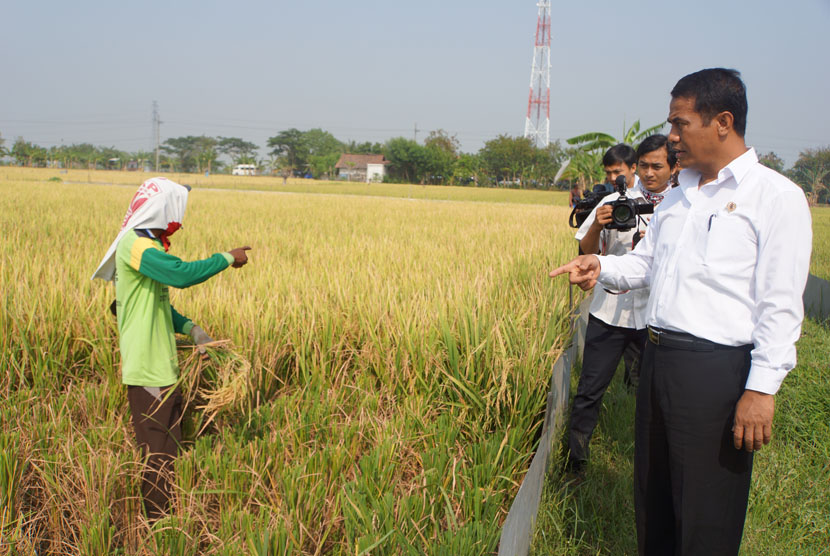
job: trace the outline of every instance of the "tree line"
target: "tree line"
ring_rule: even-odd
[[[336,179],[336,165],[342,153],[383,155],[388,162],[386,180],[393,182],[448,185],[465,185],[548,189],[553,187],[568,188],[574,185],[586,190],[603,179],[601,156],[608,147],[621,142],[636,146],[645,137],[659,130],[661,125],[641,129],[638,120],[618,137],[598,132],[591,132],[568,139],[563,147],[558,141],[539,149],[529,139],[504,134],[490,140],[476,153],[462,153],[457,137],[440,129],[430,132],[422,143],[403,137],[395,137],[382,143],[374,142],[341,141],[325,130],[317,128],[304,131],[294,128],[283,130],[268,139],[266,156],[258,159],[259,145],[237,137],[184,136],[166,139],[160,146],[159,163],[161,171],[228,173],[236,164],[255,164],[262,172],[325,179]],[[143,150],[128,152],[111,147],[100,147],[88,143],[43,147],[18,138],[10,147],[0,135],[0,157],[20,166],[135,170],[154,169],[156,153]],[[773,152],[760,155],[761,162],[786,175],[804,189],[812,203],[830,202],[830,146],[804,150],[791,168],[785,170],[783,160]]]

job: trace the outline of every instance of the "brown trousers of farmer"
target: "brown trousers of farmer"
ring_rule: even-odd
[[[155,521],[164,515],[169,509],[171,497],[171,484],[175,460],[178,455],[181,437],[182,398],[179,389],[171,391],[171,387],[163,388],[147,388],[139,386],[128,386],[128,398],[136,440],[145,462],[141,488],[144,507],[148,520]]]

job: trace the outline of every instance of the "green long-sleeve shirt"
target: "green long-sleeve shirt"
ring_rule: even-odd
[[[176,382],[179,372],[175,347],[174,332],[187,334],[193,326],[193,322],[180,314],[170,305],[168,287],[185,288],[202,282],[228,267],[234,260],[230,253],[217,253],[204,260],[187,262],[165,252],[160,241],[132,230],[121,239],[116,250],[116,301],[122,368],[122,383],[129,385],[155,387],[169,386]]]

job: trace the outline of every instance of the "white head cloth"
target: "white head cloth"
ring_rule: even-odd
[[[115,272],[115,253],[118,243],[129,230],[136,229],[160,229],[174,231],[182,224],[187,200],[188,188],[163,177],[156,177],[145,181],[139,188],[132,200],[122,223],[121,230],[111,245],[92,277],[109,281],[113,280]]]

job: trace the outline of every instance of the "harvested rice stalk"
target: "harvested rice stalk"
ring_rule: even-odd
[[[197,434],[202,434],[218,415],[234,412],[244,414],[250,397],[252,378],[252,365],[246,358],[232,350],[228,339],[204,345],[208,348],[224,347],[220,350],[210,348],[205,355],[201,354],[195,346],[180,346],[190,351],[180,366],[181,370],[179,385],[182,391],[184,411],[189,407],[202,412],[202,424]]]

